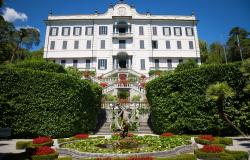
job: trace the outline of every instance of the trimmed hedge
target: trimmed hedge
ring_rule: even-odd
[[[231,120],[246,133],[250,133],[250,107],[246,103],[249,99],[250,96],[242,91],[246,84],[246,79],[239,70],[240,66],[240,63],[232,63],[234,64],[222,65],[215,65],[203,66],[197,69],[187,70],[175,73],[164,75],[149,82],[146,86],[148,100],[151,107],[151,115],[152,127],[155,132],[160,134],[165,132],[182,133],[188,133],[199,134],[208,133],[216,135],[225,135],[236,134],[235,130],[231,128],[219,117],[215,103],[207,101],[205,94],[208,86],[216,82],[222,82],[226,81],[234,90],[236,92],[236,96],[226,101],[225,110],[230,120]]]
[[[225,150],[224,152],[218,153],[210,153],[202,152],[199,148],[198,150],[194,150],[196,151],[194,152],[197,156],[199,159],[210,160],[248,160],[249,154],[247,152],[241,151],[233,151]]]
[[[62,65],[54,63],[49,61],[47,62],[44,60],[27,60],[19,62],[12,67],[14,67],[26,69],[29,69],[42,71],[51,72],[62,73],[66,73],[66,72],[63,67]]]
[[[203,145],[210,144],[218,144],[229,145],[233,145],[233,141],[232,138],[225,138],[219,137],[215,137],[215,140],[214,141],[210,141],[198,138],[194,138],[196,143],[203,144]]]
[[[17,151],[19,149],[25,149],[29,147],[30,147],[30,146],[32,142],[30,141],[19,141],[17,142],[16,143],[16,147]]]
[[[8,66],[0,68],[0,102],[1,106],[0,121],[0,126],[12,128],[12,137],[19,138],[31,138],[40,136],[63,137],[68,137],[76,134],[90,131],[95,129],[97,117],[100,108],[102,89],[96,85],[92,85],[89,81],[80,80],[74,77],[64,74],[26,69]]]
[[[190,154],[182,154],[175,157],[163,158],[156,158],[156,160],[197,160],[197,159],[196,155]]]
[[[45,155],[35,155],[31,156],[31,159],[34,160],[53,160],[58,158],[59,153],[55,152],[56,153]]]

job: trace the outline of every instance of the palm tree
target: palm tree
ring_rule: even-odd
[[[231,87],[225,82],[219,83],[218,81],[218,83],[210,85],[207,90],[206,93],[207,99],[216,102],[217,107],[219,116],[223,120],[235,129],[241,134],[245,137],[247,136],[236,126],[228,119],[224,111],[224,103],[226,99],[234,96],[235,94]]]
[[[22,28],[16,32],[16,37],[15,35],[16,43],[16,47],[13,52],[12,54],[11,61],[12,62],[14,61],[17,51],[23,46],[28,49],[29,49],[34,45],[39,45],[40,41],[40,33],[37,29],[33,28]]]

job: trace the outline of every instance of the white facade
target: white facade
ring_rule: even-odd
[[[161,15],[139,14],[133,6],[120,2],[114,6],[110,6],[107,12],[103,14],[81,15],[59,16],[50,15],[46,21],[46,33],[44,55],[45,59],[53,60],[57,63],[65,65],[65,67],[74,66],[82,70],[95,70],[98,77],[115,69],[124,68],[129,68],[147,76],[150,70],[172,70],[182,61],[189,58],[196,59],[200,64],[200,54],[197,30],[196,26],[197,22],[195,16],[175,16]],[[93,28],[93,35],[89,28]],[[153,49],[153,44],[155,48]]]

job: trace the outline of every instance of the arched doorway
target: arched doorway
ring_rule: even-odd
[[[127,68],[128,66],[128,58],[129,58],[127,53],[123,52],[119,53],[117,55],[118,64],[119,68]]]

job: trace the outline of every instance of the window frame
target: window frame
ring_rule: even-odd
[[[50,27],[49,34],[49,36],[58,36],[59,27]],[[51,30],[56,29],[56,34],[55,35],[51,34],[54,32]]]
[[[75,40],[74,43],[74,49],[79,49],[79,40]]]
[[[126,40],[120,40],[118,41],[119,45],[119,49],[126,49]],[[120,43],[122,41],[125,43]],[[123,44],[123,45],[122,46],[122,44]],[[122,47],[123,46],[125,47]]]
[[[92,41],[91,40],[87,40],[86,43],[86,49],[91,49],[92,48],[91,44],[92,46]]]
[[[189,45],[189,49],[192,50],[194,49],[194,42],[192,41],[188,41]]]
[[[55,50],[55,41],[50,41],[50,50]],[[52,44],[54,44],[52,45]],[[52,47],[53,46],[53,47]]]
[[[78,60],[77,59],[73,59],[73,67],[76,68],[78,67]]]
[[[182,27],[174,27],[174,35],[177,36],[182,36]],[[180,35],[177,35],[176,29],[180,29]]]
[[[93,36],[94,28],[93,26],[86,26],[85,29],[85,35],[88,36]],[[88,33],[88,29],[91,29],[91,33],[89,35]]]
[[[140,68],[141,66],[140,70],[146,70],[146,68],[145,59],[140,59]],[[142,62],[143,62],[143,63],[142,64]]]
[[[158,49],[158,41],[156,40],[152,40],[152,49]],[[154,41],[155,43],[155,48],[154,45]]]
[[[99,35],[107,35],[108,33],[108,26],[99,26]]]
[[[64,40],[62,45],[62,49],[65,50],[67,50],[68,42]]]
[[[90,69],[91,60],[90,59],[86,59],[85,62],[85,67],[88,69]]]
[[[194,36],[194,28],[192,27],[187,27],[185,28],[186,34],[186,36]],[[188,34],[188,29],[191,29],[191,35]]]
[[[107,59],[98,59],[98,69],[101,70],[106,70],[107,68]]]
[[[171,36],[171,27],[163,27],[163,35],[166,36]],[[169,30],[169,34],[166,34],[165,29],[168,28]]]
[[[158,32],[157,34],[157,27],[155,26],[152,27],[153,36],[157,36]]]
[[[140,49],[145,49],[145,44],[144,40],[141,40],[139,41],[140,45]]]
[[[167,40],[165,41],[166,49],[171,49],[171,44],[170,40]],[[169,46],[169,47],[168,48],[168,46]]]
[[[139,26],[139,35],[144,35],[144,27],[143,26]]]
[[[72,27],[62,27],[62,36],[70,36],[71,28]],[[68,31],[68,35],[65,35],[64,33],[64,29],[70,29]]]
[[[61,59],[60,63],[64,68],[66,64],[66,60],[65,59]]]
[[[81,36],[82,32],[82,27],[74,27],[73,30],[73,35],[76,36]],[[79,35],[76,34],[76,30],[77,28],[81,29],[79,31]]]
[[[105,49],[106,47],[106,41],[105,40],[101,40],[100,44],[101,42],[100,47],[100,49]]]
[[[167,65],[168,69],[172,69],[173,68],[172,63],[172,59],[167,59]]]
[[[175,42],[177,42],[177,49],[182,49],[182,44],[180,40]]]

